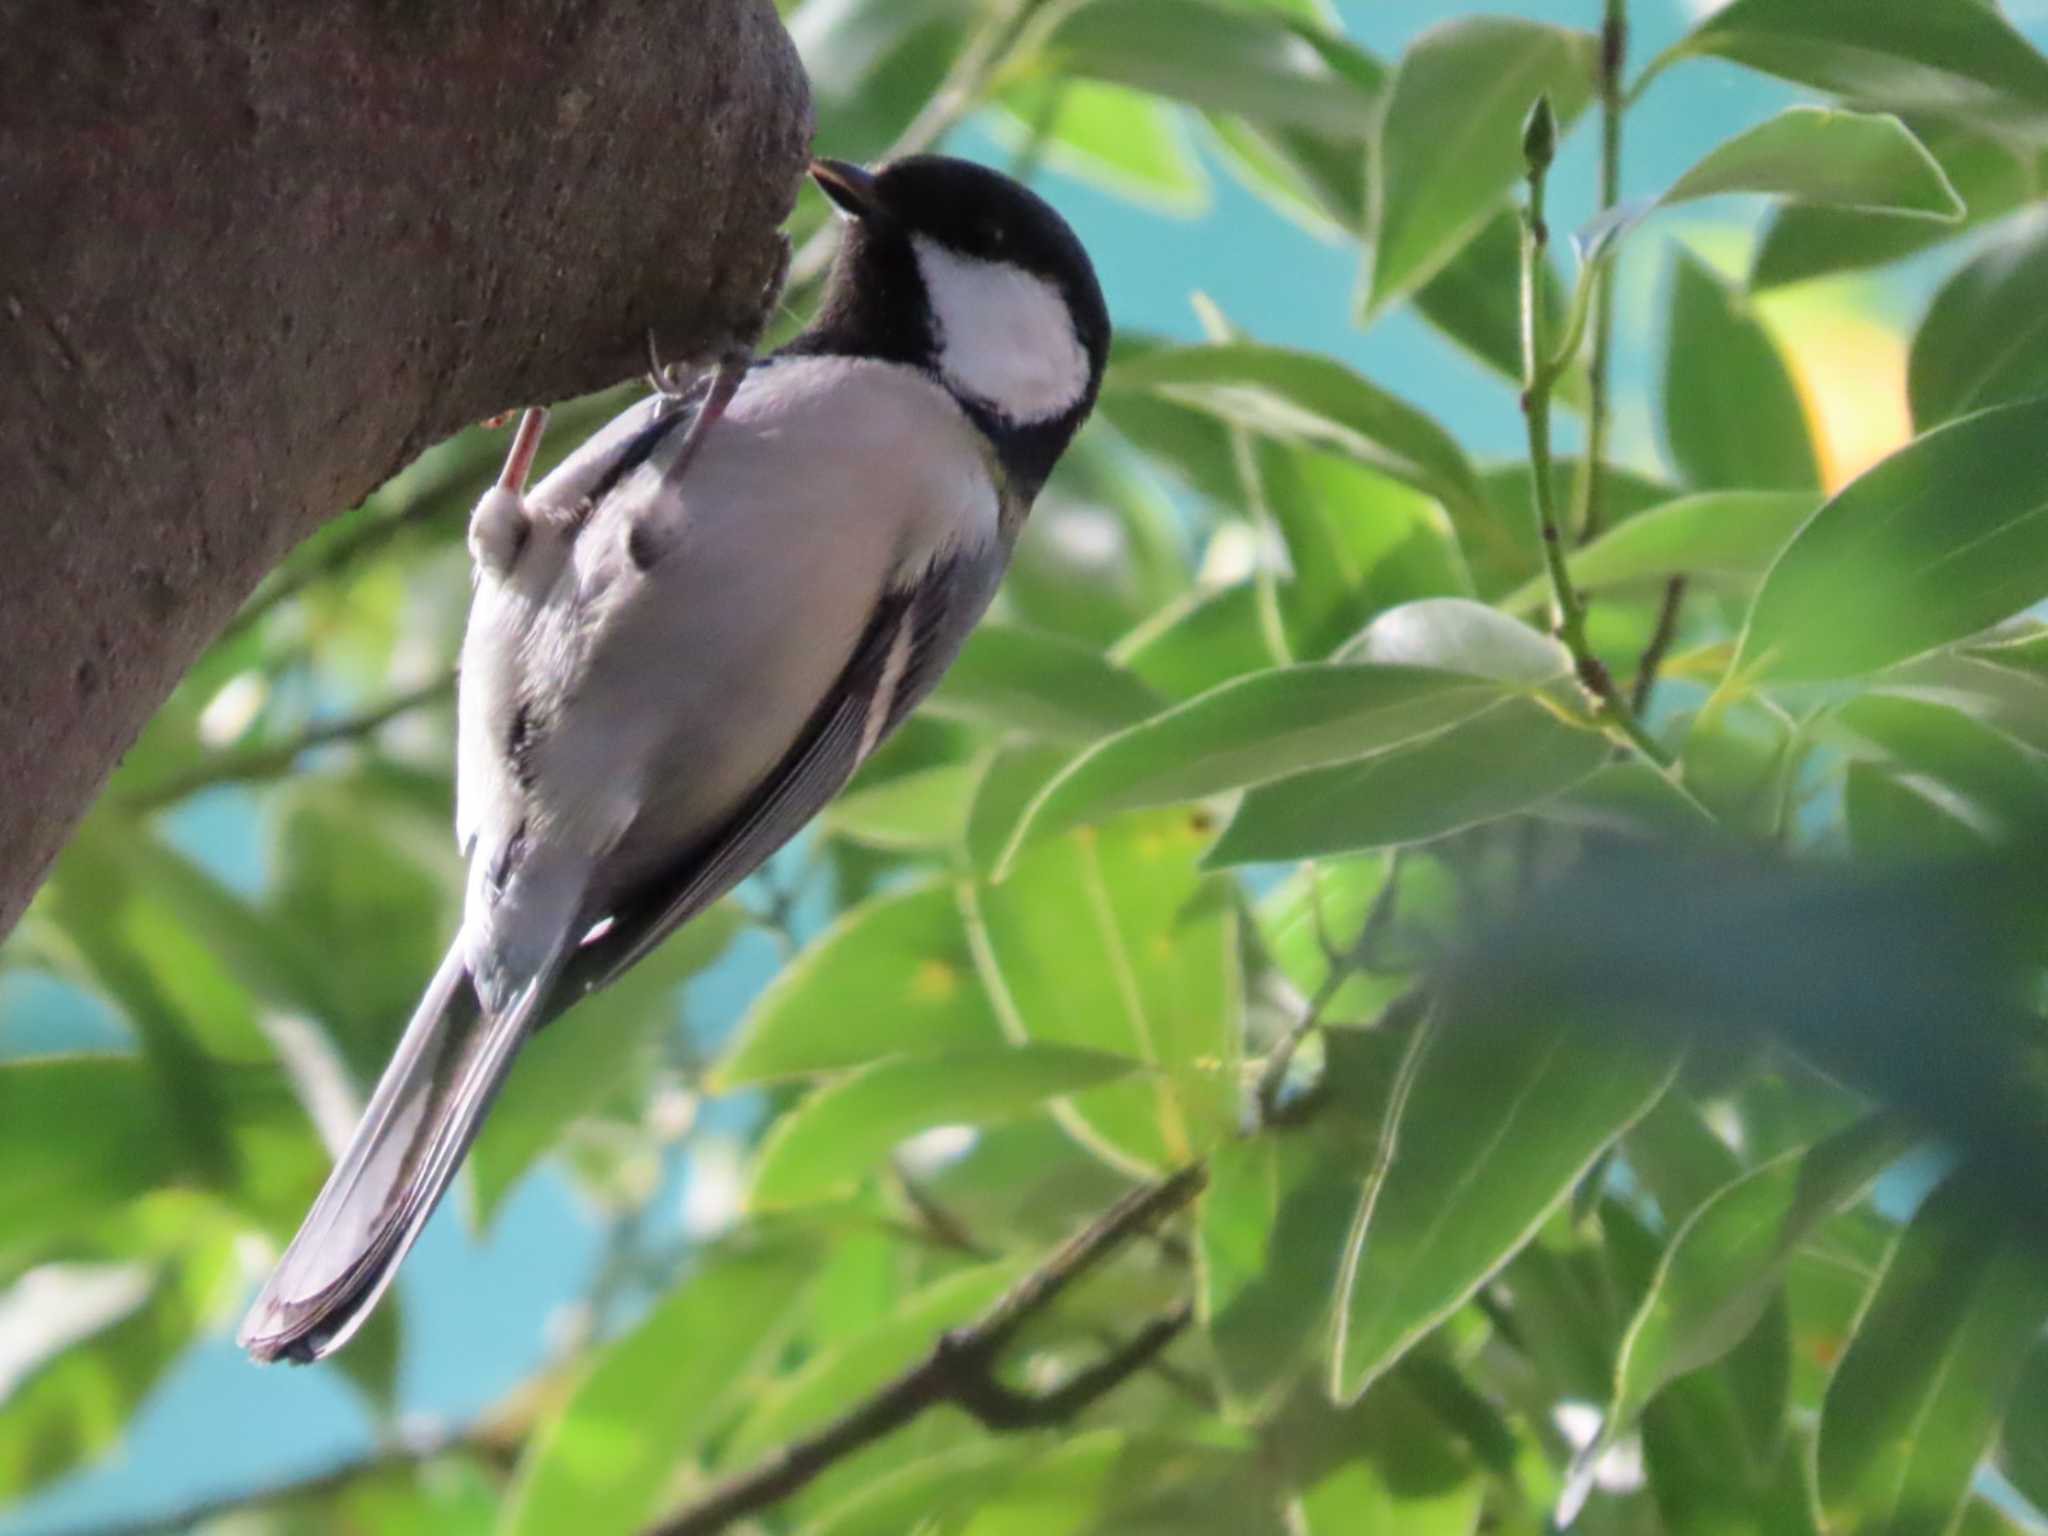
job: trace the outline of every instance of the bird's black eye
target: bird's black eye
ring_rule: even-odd
[[[1002,251],[1007,243],[1007,232],[1001,223],[990,220],[982,223],[978,231],[979,240],[983,248],[993,253]]]

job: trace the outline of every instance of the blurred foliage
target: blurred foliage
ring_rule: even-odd
[[[1668,773],[1621,747],[1542,618],[1552,600],[1525,465],[1478,466],[1447,424],[1332,356],[1267,346],[1212,317],[1205,344],[1122,335],[1099,411],[1038,507],[997,610],[922,716],[870,762],[805,845],[531,1049],[470,1162],[465,1207],[480,1228],[543,1160],[562,1168],[618,1239],[574,1333],[540,1375],[478,1425],[204,1516],[233,1531],[625,1533],[858,1403],[1139,1179],[1201,1159],[1210,1185],[1181,1226],[1123,1252],[1028,1327],[1012,1366],[1056,1384],[1183,1297],[1198,1323],[1148,1369],[1059,1429],[1003,1438],[938,1412],[829,1469],[755,1527],[810,1536],[1024,1532],[1540,1532],[1999,1532],[2048,1516],[2048,1046],[2042,1031],[2048,726],[2048,345],[2048,240],[2034,218],[2048,146],[2048,65],[1986,0],[1734,0],[1620,90],[1603,91],[1597,0],[1579,30],[1491,15],[1431,29],[1399,60],[1368,56],[1311,0],[808,0],[787,16],[815,75],[821,147],[861,159],[939,144],[971,118],[1031,172],[1048,163],[1163,212],[1199,203],[1212,165],[1358,259],[1358,323],[1400,305],[1519,388],[1525,304],[1558,337],[1601,259],[1665,264],[1660,468],[1555,463],[1559,505],[1600,474],[1604,525],[1566,552],[1607,668],[1639,697]],[[104,1455],[165,1373],[224,1322],[301,1211],[455,918],[449,675],[466,604],[462,526],[501,449],[482,429],[438,447],[287,559],[149,727],[4,955],[8,976],[112,1021],[103,1052],[0,1057],[0,1506]],[[1793,81],[1821,100],[1749,127],[1649,205],[1610,211],[1568,261],[1522,266],[1520,125],[1538,92],[1582,135],[1656,74],[1684,93],[1708,56]],[[1761,295],[1928,252],[1951,271],[1910,341],[1911,440],[1844,485],[1816,425],[1811,368]],[[634,1244],[703,1093],[759,1096],[738,1228],[714,1242]],[[1732,192],[1777,198],[1743,279],[1632,233],[1662,205]],[[754,928],[790,951],[730,1038],[691,1027],[684,986]],[[409,1345],[394,1301],[339,1366],[384,1414]],[[813,302],[831,235],[807,191],[786,324]],[[621,389],[557,413],[553,457],[631,397]],[[210,856],[209,832],[255,817],[261,833],[241,855]],[[1576,353],[1553,380],[1564,409],[1595,399]]]

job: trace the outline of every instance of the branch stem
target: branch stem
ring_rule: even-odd
[[[1130,1341],[1044,1396],[1021,1393],[1003,1384],[995,1373],[1002,1353],[1021,1328],[1049,1306],[1081,1276],[1148,1227],[1188,1204],[1206,1183],[1206,1170],[1198,1163],[1132,1192],[1059,1248],[968,1327],[941,1335],[926,1358],[877,1390],[869,1398],[810,1437],[787,1444],[750,1469],[718,1485],[683,1510],[652,1528],[647,1536],[709,1536],[796,1493],[830,1467],[944,1403],[962,1410],[992,1431],[1024,1430],[1065,1423],[1150,1363],[1189,1323],[1193,1310],[1184,1302],[1153,1319]]]
[[[1613,735],[1669,774],[1674,766],[1672,755],[1649,735],[1588,640],[1585,602],[1570,573],[1558,511],[1551,443],[1552,395],[1557,379],[1537,285],[1549,244],[1544,204],[1549,155],[1532,153],[1528,157],[1528,195],[1523,217],[1521,291],[1524,379],[1522,405],[1527,427],[1538,538],[1551,593],[1554,630],[1569,654],[1575,675],[1600,720]],[[1537,112],[1548,115],[1547,104],[1539,102]]]
[[[1586,447],[1575,495],[1574,524],[1580,543],[1591,542],[1605,524],[1604,473],[1611,422],[1611,377],[1614,321],[1612,283],[1604,280],[1595,296],[1592,320],[1593,350],[1589,366]],[[1599,208],[1605,214],[1618,204],[1621,188],[1622,123],[1628,100],[1623,79],[1628,39],[1626,0],[1604,0],[1598,87],[1602,134],[1599,161]]]

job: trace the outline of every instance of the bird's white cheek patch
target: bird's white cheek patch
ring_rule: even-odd
[[[1075,331],[1068,307],[1056,288],[1036,276],[1009,265],[961,256],[920,236],[912,241],[940,333],[940,367],[948,382],[958,390],[985,402],[1011,421],[1022,424],[1051,419],[1073,408],[1084,395],[1091,366]]]

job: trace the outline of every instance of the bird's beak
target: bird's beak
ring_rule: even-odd
[[[856,219],[870,219],[882,210],[875,176],[858,166],[845,161],[819,158],[810,163],[809,174],[837,207]]]

